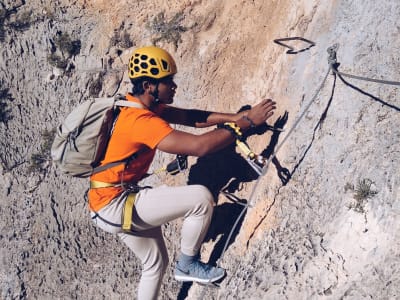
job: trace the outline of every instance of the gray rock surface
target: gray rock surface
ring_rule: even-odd
[[[176,105],[220,111],[237,111],[243,104],[255,105],[262,97],[271,97],[279,103],[272,124],[288,111],[287,123],[277,142],[278,146],[304,111],[321,84],[329,66],[327,48],[338,42],[337,58],[339,71],[365,77],[400,81],[400,20],[400,4],[398,0],[371,1],[238,1],[119,1],[115,3],[100,1],[4,1],[0,3],[0,163],[0,191],[2,198],[0,209],[0,299],[132,299],[140,274],[140,265],[134,255],[115,237],[95,228],[91,223],[84,197],[88,182],[63,176],[48,158],[51,132],[74,105],[90,97],[111,95],[130,89],[124,68],[134,47],[154,42],[168,49],[176,58],[178,66]],[[165,225],[164,232],[170,255],[170,264],[159,299],[398,299],[400,283],[400,178],[399,174],[400,104],[399,87],[343,77],[347,84],[330,72],[322,89],[282,147],[265,175],[256,186],[256,179],[236,158],[234,150],[203,160],[190,159],[191,171],[172,178],[162,175],[148,179],[150,184],[185,184],[187,180],[206,182],[216,192],[225,185],[232,189],[237,197],[250,200],[252,205],[239,225],[226,252],[220,257],[222,247],[242,206],[235,205],[218,193],[215,219],[202,252],[203,260],[218,261],[229,272],[219,289],[182,285],[172,279],[174,259],[179,248],[179,221]],[[249,137],[248,142],[256,152],[271,150],[270,137],[277,137],[269,132]],[[297,53],[292,54],[272,40],[286,37],[301,37],[316,43],[313,47],[301,40],[286,41]],[[154,164],[155,170],[168,162],[173,156],[159,154]],[[238,173],[228,173],[226,162],[233,162]],[[284,185],[279,176],[286,178],[289,172],[290,180]],[[235,179],[241,182],[240,187],[234,185]]]

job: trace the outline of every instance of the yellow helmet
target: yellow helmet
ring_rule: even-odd
[[[134,51],[129,61],[128,71],[130,79],[134,79],[142,77],[149,77],[151,78],[160,79],[170,75],[173,75],[177,73],[177,68],[174,60],[170,54],[166,51],[160,48],[153,46],[146,47],[140,48]]]

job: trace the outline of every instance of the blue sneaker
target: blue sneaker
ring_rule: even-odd
[[[194,260],[190,265],[188,265],[185,269],[180,267],[178,262],[176,265],[175,270],[175,279],[179,281],[192,281],[200,283],[205,283],[203,284],[211,283],[220,279],[225,276],[225,269],[218,267],[214,267],[210,265],[204,263],[198,260]]]

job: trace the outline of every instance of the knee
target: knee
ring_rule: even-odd
[[[143,274],[147,277],[151,277],[154,279],[158,278],[162,278],[168,266],[169,262],[168,254],[163,252],[159,252],[156,254],[152,256],[154,257],[149,257],[149,259],[143,263]]]

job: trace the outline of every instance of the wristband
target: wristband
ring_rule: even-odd
[[[243,117],[242,115],[242,119],[243,119],[249,122],[250,124],[250,128],[255,128],[256,126],[254,123],[248,116],[244,115]]]
[[[189,109],[191,110],[187,110],[187,116],[189,123],[191,126],[195,126],[196,122],[202,123],[206,123],[208,118],[211,113],[211,112],[193,109]]]

